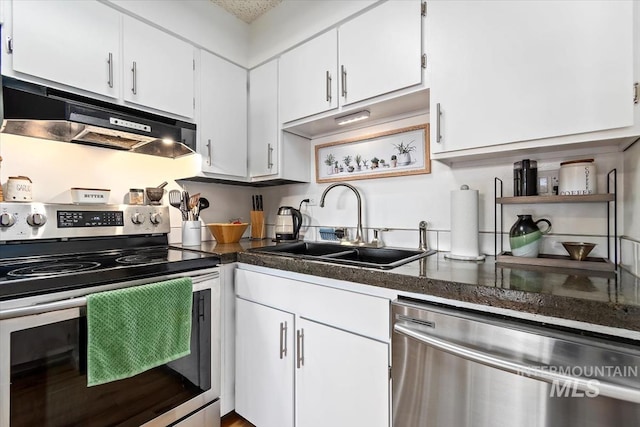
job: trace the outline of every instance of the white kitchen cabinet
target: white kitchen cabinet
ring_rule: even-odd
[[[251,181],[260,181],[279,180],[285,182],[310,182],[310,149],[308,140],[296,135],[281,131],[278,119],[278,60],[273,60],[250,71],[249,76],[249,133],[248,137],[249,167],[249,173]]]
[[[205,51],[201,51],[200,64],[200,84],[199,97],[200,107],[198,124],[199,134],[197,150],[203,157],[202,170],[209,173],[245,177],[247,173],[247,71],[244,69]]]
[[[124,87],[124,100],[131,103],[137,104],[189,118],[194,117],[194,48],[190,44],[142,22],[127,16],[123,16],[123,37]]]
[[[249,166],[250,176],[258,176],[273,175],[278,173],[278,141],[279,137],[278,116],[278,60],[273,60],[250,71],[249,96]]]
[[[121,84],[120,29],[120,13],[96,1],[85,1],[70,3],[66,1],[15,1],[11,3],[12,12],[11,31],[7,33],[6,22],[3,34],[3,44],[7,38],[11,39],[11,51],[3,49],[2,74],[27,79],[23,74],[40,78],[93,93],[114,98],[118,97]]]
[[[338,82],[337,65],[337,30],[333,29],[280,56],[279,84],[280,88],[280,118],[283,123],[337,108],[338,104],[337,87]]]
[[[540,149],[559,142],[540,139],[631,126],[634,121],[633,86],[634,50],[639,48],[633,44],[633,2],[590,1],[518,2],[492,1],[457,1],[453,2],[430,2],[428,6],[427,27],[428,54],[431,73],[431,146],[435,159],[445,157],[437,154],[533,140],[531,146]]]
[[[388,362],[388,348],[387,344],[301,318],[296,323],[296,335],[300,332],[300,366],[296,369],[297,425],[307,427],[324,427],[338,424],[348,426],[389,427],[388,394],[381,392],[389,387]]]
[[[236,412],[258,426],[277,426],[322,427],[334,424],[337,419],[343,425],[389,427],[389,299],[325,287],[305,282],[240,269],[236,271],[237,317],[236,344]]]
[[[422,21],[421,2],[417,0],[408,0],[404,1],[388,1],[347,22],[339,27],[339,60],[341,77],[340,92],[342,105],[347,105],[404,88],[422,83]]]
[[[294,371],[293,367],[294,353],[293,343],[294,325],[294,315],[288,313],[238,298],[236,304],[236,411],[253,424],[262,427],[294,427]]]

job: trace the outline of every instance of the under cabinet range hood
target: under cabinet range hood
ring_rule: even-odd
[[[0,132],[65,142],[69,142],[171,158],[175,158],[194,153],[196,141],[196,126],[190,123],[96,100],[3,76],[2,87],[2,100],[3,114]]]

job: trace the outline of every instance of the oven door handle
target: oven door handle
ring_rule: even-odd
[[[77,298],[67,299],[48,303],[24,307],[2,310],[0,312],[0,320],[8,319],[27,316],[40,314],[74,308],[85,307],[87,303],[86,297],[79,297]],[[215,273],[201,275],[192,277],[192,282],[194,286],[194,292],[200,290],[195,286],[208,280],[219,278],[219,272],[213,272]],[[144,284],[132,285],[133,286],[139,286]],[[123,286],[127,288],[131,286]],[[182,277],[189,277],[188,275]]]
[[[489,367],[552,384],[557,383],[562,387],[570,387],[588,393],[594,393],[600,396],[604,396],[635,403],[640,403],[640,390],[592,379],[566,375],[553,371],[542,366],[534,366],[506,359],[502,357],[428,335],[422,331],[403,324],[396,323],[393,328],[395,332],[434,348],[473,362],[479,363]]]

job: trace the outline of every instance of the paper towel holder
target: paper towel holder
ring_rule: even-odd
[[[486,257],[484,254],[479,254],[478,256],[462,255],[458,255],[450,252],[443,255],[447,259],[459,260],[464,261],[484,261]],[[468,185],[465,184],[460,187],[460,190],[465,191],[471,190]]]

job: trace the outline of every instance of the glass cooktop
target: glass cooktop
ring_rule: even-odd
[[[0,259],[0,300],[54,292],[63,290],[145,278],[213,267],[219,263],[219,259],[216,255],[167,246],[118,249],[85,253],[46,255]]]

